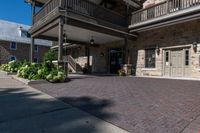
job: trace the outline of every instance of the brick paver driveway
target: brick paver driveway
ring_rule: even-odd
[[[200,114],[200,81],[189,81],[179,80],[159,79],[141,78],[125,77],[114,77],[104,76],[98,77],[93,76],[89,77],[83,77],[75,78],[71,81],[67,83],[53,84],[46,84],[34,85],[33,87],[45,92],[70,104],[97,116],[98,117],[112,123],[129,131],[135,133],[194,133],[198,133],[198,127],[200,130],[200,118],[198,117]]]

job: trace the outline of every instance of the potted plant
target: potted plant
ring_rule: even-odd
[[[119,70],[118,71],[119,76],[126,76],[125,70],[123,68]]]

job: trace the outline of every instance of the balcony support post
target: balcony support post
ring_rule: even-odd
[[[33,0],[32,4],[31,2],[32,14],[32,26],[34,23],[34,16],[36,12],[36,7],[35,0]]]
[[[91,71],[90,60],[90,46],[87,46],[87,63],[88,73],[92,72]]]
[[[35,40],[32,36],[31,38],[31,42],[30,49],[30,62],[33,63],[34,61],[34,50],[35,44]]]
[[[32,36],[31,38],[31,42],[30,49],[30,57],[29,58],[31,59],[29,59],[31,63],[34,62],[34,50],[35,44],[35,40]],[[34,23],[34,18],[33,20],[35,13],[35,1],[33,0],[32,5],[31,3],[32,13],[32,26]]]
[[[64,23],[64,19],[65,18],[61,17],[60,16],[59,24],[58,28],[59,26],[58,33],[59,31],[58,36],[58,61],[62,61],[63,59],[63,37]]]

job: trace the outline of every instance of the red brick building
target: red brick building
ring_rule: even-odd
[[[28,31],[30,27],[29,26],[15,23],[2,20],[0,20],[0,64],[10,62],[8,61],[15,60],[29,60],[30,58],[30,42],[31,42],[29,33],[28,32]],[[37,62],[41,62],[43,59],[44,54],[48,51],[52,44],[50,41],[40,40],[36,40],[36,43],[34,51],[34,61]]]

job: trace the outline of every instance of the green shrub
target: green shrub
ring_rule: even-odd
[[[51,60],[47,60],[49,61],[45,61],[41,64],[35,63],[30,63],[26,61],[12,61],[7,64],[2,64],[0,67],[1,70],[9,72],[17,72],[17,76],[23,78],[31,80],[35,80],[44,79],[50,82],[54,82],[52,83],[59,82],[64,82],[66,78],[64,72],[61,67],[54,65]]]
[[[17,72],[20,68],[21,67],[27,63],[26,61],[10,61],[10,62],[6,64],[2,64],[0,68],[2,70],[8,72]]]
[[[45,53],[44,58],[44,62],[48,61],[52,62],[53,60],[57,60],[58,59],[57,56],[57,52],[54,50],[50,49],[49,51]]]
[[[58,82],[64,82],[66,77],[65,78],[64,72],[60,70],[55,69],[53,70],[46,76],[46,80],[53,83]]]
[[[56,66],[51,62],[49,61],[44,62],[43,64],[39,64],[33,63],[32,64],[21,67],[18,71],[17,76],[20,77],[31,80],[35,80],[44,79],[50,82],[54,82],[52,83],[59,82],[64,82],[66,77],[65,76],[63,70]]]
[[[38,70],[41,69],[42,65],[41,64],[33,63],[31,64],[27,64],[26,66],[22,66],[19,70],[18,69],[17,76],[20,77],[31,80],[37,80],[42,79],[38,74]]]
[[[119,76],[126,76],[126,73],[124,69],[123,68],[119,70],[118,71]]]

